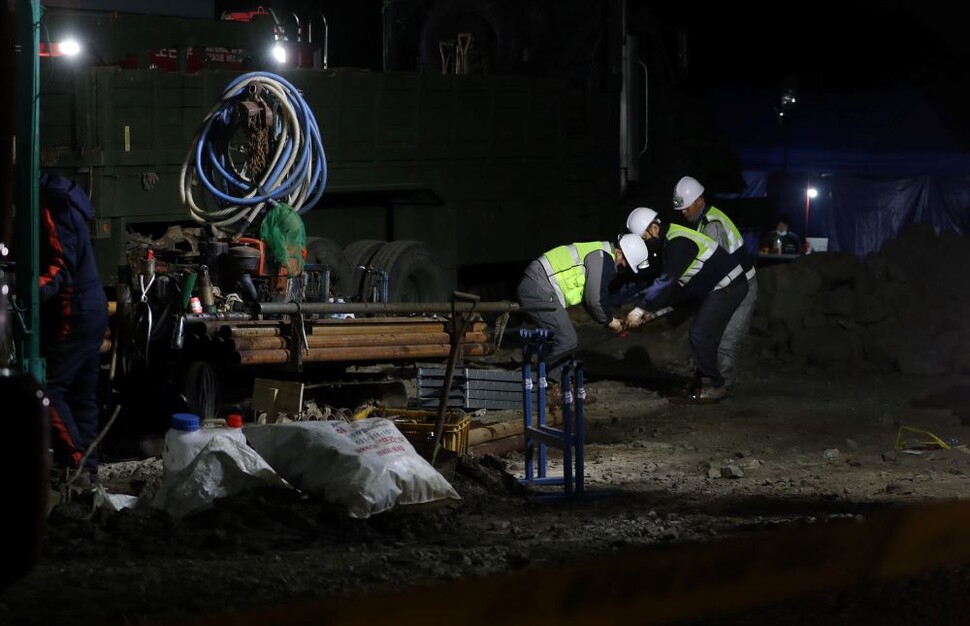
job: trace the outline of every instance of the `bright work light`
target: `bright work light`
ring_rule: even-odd
[[[271,53],[272,57],[277,63],[282,64],[286,63],[287,56],[286,49],[278,43],[273,46]]]
[[[77,56],[81,51],[81,46],[79,42],[73,38],[69,38],[58,42],[57,47],[60,53],[65,56],[72,57]]]

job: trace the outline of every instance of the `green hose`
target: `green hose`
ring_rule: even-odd
[[[197,278],[197,272],[190,272],[185,275],[182,290],[182,309],[183,313],[188,307],[191,296],[194,289]]]

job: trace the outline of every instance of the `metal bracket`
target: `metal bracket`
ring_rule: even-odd
[[[290,363],[295,370],[299,372],[303,372],[304,356],[305,352],[309,350],[304,316],[300,310],[290,315]]]

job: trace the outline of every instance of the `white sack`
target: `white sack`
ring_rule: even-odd
[[[246,426],[245,433],[248,441],[279,474],[300,490],[322,496],[327,502],[343,504],[351,517],[366,518],[396,506],[461,498],[444,476],[419,454],[391,420],[374,417],[351,422],[337,421],[309,421]]]
[[[167,477],[152,502],[153,507],[166,510],[174,517],[180,518],[208,507],[218,498],[226,497],[258,486],[274,486],[292,488],[253,448],[228,437],[216,437],[210,440],[191,463],[173,476]]]

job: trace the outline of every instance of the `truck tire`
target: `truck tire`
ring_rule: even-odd
[[[187,405],[189,412],[199,416],[200,420],[213,419],[217,416],[219,402],[219,385],[217,373],[212,365],[205,361],[194,361],[186,368],[181,387],[181,392]]]
[[[355,296],[358,290],[354,282],[354,272],[341,247],[332,239],[320,237],[307,237],[307,262],[330,267],[330,288],[335,297],[347,298]]]
[[[521,64],[523,51],[518,32],[507,10],[496,0],[481,2],[474,0],[441,0],[426,14],[419,38],[419,69],[426,73],[442,73],[442,63],[439,43],[444,40],[454,40],[458,33],[472,33],[475,49],[483,55],[488,73],[515,73]]]
[[[388,302],[403,302],[407,303],[428,302],[447,302],[449,298],[448,289],[440,263],[430,246],[422,242],[409,240],[388,242],[378,250],[371,262],[373,266],[388,272]],[[377,275],[370,274],[363,282],[371,289],[377,285]]]
[[[360,268],[370,265],[375,254],[386,242],[379,240],[366,239],[352,242],[344,247],[344,254],[353,273],[350,292],[361,301],[370,302],[369,291],[365,289],[365,283],[371,282],[365,279],[371,274]]]

